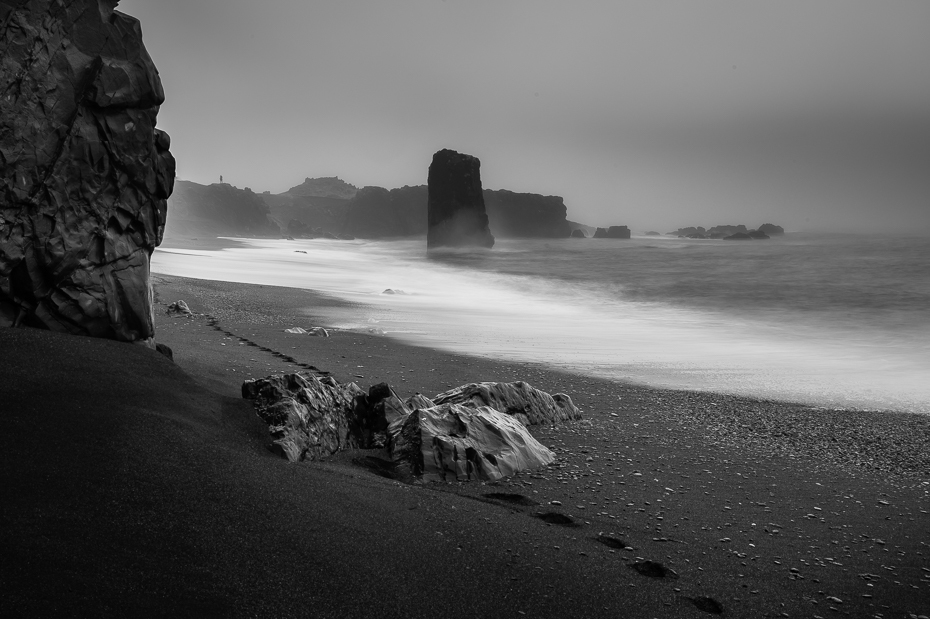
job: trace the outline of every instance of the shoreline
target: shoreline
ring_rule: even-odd
[[[720,314],[698,305],[639,303],[592,290],[584,283],[563,289],[557,282],[499,269],[467,268],[454,264],[437,267],[418,259],[415,247],[385,243],[359,248],[331,241],[303,246],[277,242],[238,250],[223,256],[210,252],[201,257],[164,254],[153,263],[158,271],[179,275],[320,290],[358,310],[345,312],[322,310],[326,324],[347,328],[379,327],[407,343],[513,362],[544,362],[556,369],[661,388],[712,392],[844,410],[910,412],[930,415],[930,393],[923,381],[919,348],[885,344],[892,356],[871,361],[887,350],[871,346],[879,331],[857,337],[841,329],[816,337],[817,320],[779,325],[777,317],[749,315],[744,324],[740,314]],[[409,294],[390,297],[380,293],[390,287]],[[641,261],[653,254],[638,252]],[[588,310],[587,293],[595,309]]]
[[[173,348],[175,363],[145,347],[29,329],[1,329],[0,401],[8,431],[0,433],[0,482],[9,492],[0,506],[0,535],[7,560],[0,564],[0,606],[8,616],[56,616],[64,608],[98,616],[357,616],[432,617],[454,613],[477,616],[701,617],[721,609],[727,616],[904,616],[926,614],[930,590],[930,480],[897,469],[923,470],[925,460],[909,461],[902,449],[928,437],[926,425],[896,430],[869,449],[868,424],[906,417],[833,416],[781,403],[640,387],[411,346],[378,336],[336,330],[328,338],[286,334],[283,328],[315,325],[312,308],[331,301],[307,291],[154,275],[156,340]],[[568,393],[583,412],[583,420],[530,430],[557,455],[552,465],[489,483],[403,483],[385,474],[383,450],[349,450],[323,461],[292,464],[268,452],[269,434],[241,393],[242,379],[309,368],[364,386],[386,381],[403,397],[418,391],[431,395],[467,382],[525,380],[543,391]],[[859,467],[842,444],[820,442],[841,424],[871,462]],[[199,316],[167,315],[167,303],[184,299]],[[760,434],[754,426],[763,418],[773,423]],[[798,418],[779,423],[792,409]]]
[[[764,453],[824,460],[849,471],[891,474],[922,480],[930,478],[930,416],[911,412],[826,407],[725,393],[657,387],[626,380],[587,376],[538,363],[520,362],[446,351],[352,330],[337,331],[304,308],[325,305],[336,309],[349,307],[353,304],[312,290],[222,282],[155,274],[152,279],[199,294],[209,289],[217,300],[197,300],[221,324],[234,325],[230,332],[241,338],[244,324],[272,324],[280,331],[295,326],[321,326],[354,340],[352,347],[343,352],[387,346],[409,358],[425,355],[433,359],[458,358],[474,378],[457,382],[424,381],[419,390],[429,397],[464,382],[496,379],[476,379],[473,368],[487,365],[491,372],[508,376],[507,380],[520,380],[519,374],[555,377],[556,386],[533,385],[545,391],[568,393],[582,410],[606,406],[603,395],[610,390],[623,391],[622,397],[638,403],[653,401],[652,414],[668,422],[674,422],[704,433],[708,440],[754,448]],[[385,378],[395,389],[418,386],[415,381],[402,377],[399,387],[388,379],[394,374],[382,363],[352,370],[340,358],[332,374],[341,382],[355,381],[364,388]],[[316,343],[328,348],[326,340],[265,331],[263,335],[277,340],[284,354],[296,344]],[[255,289],[274,291],[268,308],[258,310]],[[232,380],[245,376],[257,378],[265,374],[248,374],[247,364]],[[356,355],[356,366],[367,364],[367,355]],[[592,396],[590,391],[572,392],[573,387],[596,390]],[[291,364],[293,372],[302,369]],[[310,360],[313,365],[332,371]]]

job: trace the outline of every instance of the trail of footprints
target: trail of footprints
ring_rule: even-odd
[[[322,370],[311,364],[300,362],[292,356],[280,352],[266,346],[262,346],[247,338],[238,335],[223,328],[216,317],[207,313],[200,314],[191,314],[191,317],[201,317],[206,319],[207,325],[217,331],[246,345],[253,347],[270,354],[282,360],[312,372],[321,376],[328,376],[331,372]],[[165,306],[167,310],[167,304],[163,303],[156,292],[155,297],[155,303]]]
[[[679,579],[678,573],[659,562],[648,560],[642,560],[629,564],[629,568],[646,577],[660,579]],[[495,492],[481,495],[484,500],[505,505],[512,508],[537,506],[540,504],[529,497],[516,493],[505,493]],[[547,524],[580,529],[583,525],[570,516],[559,512],[551,511],[538,511],[529,515],[541,520]],[[699,610],[712,614],[723,614],[723,606],[714,598],[706,596],[689,597],[683,595],[684,599],[689,601]],[[623,539],[602,533],[598,533],[592,540],[612,549],[631,550],[630,545]]]
[[[249,346],[255,347],[262,351],[270,354],[296,366],[306,369],[318,375],[325,376],[330,374],[330,371],[321,370],[315,366],[307,363],[300,362],[292,356],[280,352],[266,346],[262,346],[247,338],[238,335],[225,329],[219,324],[219,320],[215,317],[209,314],[202,314],[207,320],[207,324],[214,329]]]
[[[310,364],[301,362],[293,357],[257,343],[223,328],[218,319],[210,314],[198,314],[207,320],[208,326],[225,335],[302,368],[323,376],[330,375],[328,371],[322,370]],[[644,560],[629,564],[629,568],[646,577],[660,579],[678,579],[679,575],[673,570],[656,561]],[[481,498],[491,503],[502,504],[512,508],[539,506],[539,503],[528,497],[517,493],[493,492],[484,494]],[[566,514],[553,511],[538,511],[530,515],[550,525],[574,528],[581,528],[582,524]],[[373,473],[388,478],[395,478],[393,463],[369,456],[367,458],[352,460],[355,464],[368,469]],[[693,597],[684,597],[698,609],[711,614],[723,614],[723,606],[713,598],[705,596]],[[591,539],[611,549],[623,550],[631,547],[626,541],[619,538],[600,533]]]

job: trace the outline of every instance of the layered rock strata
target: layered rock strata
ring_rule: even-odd
[[[480,177],[480,161],[475,157],[446,149],[436,152],[429,168],[428,185],[428,213],[427,248],[474,246],[491,248],[495,241],[490,232]]]
[[[150,255],[161,241],[176,170],[167,134],[155,128],[157,112],[165,97],[158,73],[143,44],[139,21],[114,10],[116,0],[76,0],[69,2],[49,0],[0,1],[0,177],[0,326],[26,325],[60,331],[153,345],[154,320],[149,272]]]

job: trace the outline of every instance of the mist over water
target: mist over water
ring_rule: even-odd
[[[850,236],[814,237],[795,235],[768,241],[734,242],[645,237],[630,240],[499,240],[493,250],[451,251],[426,255],[424,241],[245,240],[245,246],[221,251],[157,250],[153,258],[153,272],[190,277],[311,289],[353,303],[346,309],[307,307],[307,316],[319,316],[335,327],[376,331],[415,344],[508,360],[539,363],[568,371],[659,386],[714,391],[805,402],[818,405],[886,409],[930,413],[930,326],[925,314],[930,302],[930,250],[924,240]]]

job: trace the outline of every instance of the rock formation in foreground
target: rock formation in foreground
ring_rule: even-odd
[[[342,385],[329,377],[321,379],[303,374],[291,374],[244,381],[242,388],[242,397],[253,400],[258,414],[268,425],[273,439],[271,449],[291,461],[318,460],[348,448],[386,448],[397,469],[407,475],[432,480],[496,480],[522,470],[543,466],[554,460],[554,455],[535,440],[525,428],[530,425],[558,423],[582,418],[580,413],[566,394],[549,395],[525,383],[472,383],[446,392],[431,399],[418,394],[404,401],[385,383],[372,386],[367,393],[353,383]]]
[[[114,0],[20,0],[0,3],[0,225],[0,326],[22,325],[153,345],[154,320],[149,272],[151,254],[162,238],[175,171],[167,134],[155,128],[157,112],[165,97],[158,73],[143,44],[139,21],[114,10]]]
[[[491,248],[495,239],[490,233],[480,178],[480,161],[475,157],[446,149],[435,152],[429,169],[428,182],[428,217],[427,248],[474,246]]]
[[[429,408],[419,408],[407,417],[393,443],[393,455],[395,462],[415,476],[427,481],[495,481],[524,470],[536,469],[555,461],[555,454],[536,440],[523,425],[513,418],[487,406],[474,408],[455,404],[444,404]]]

